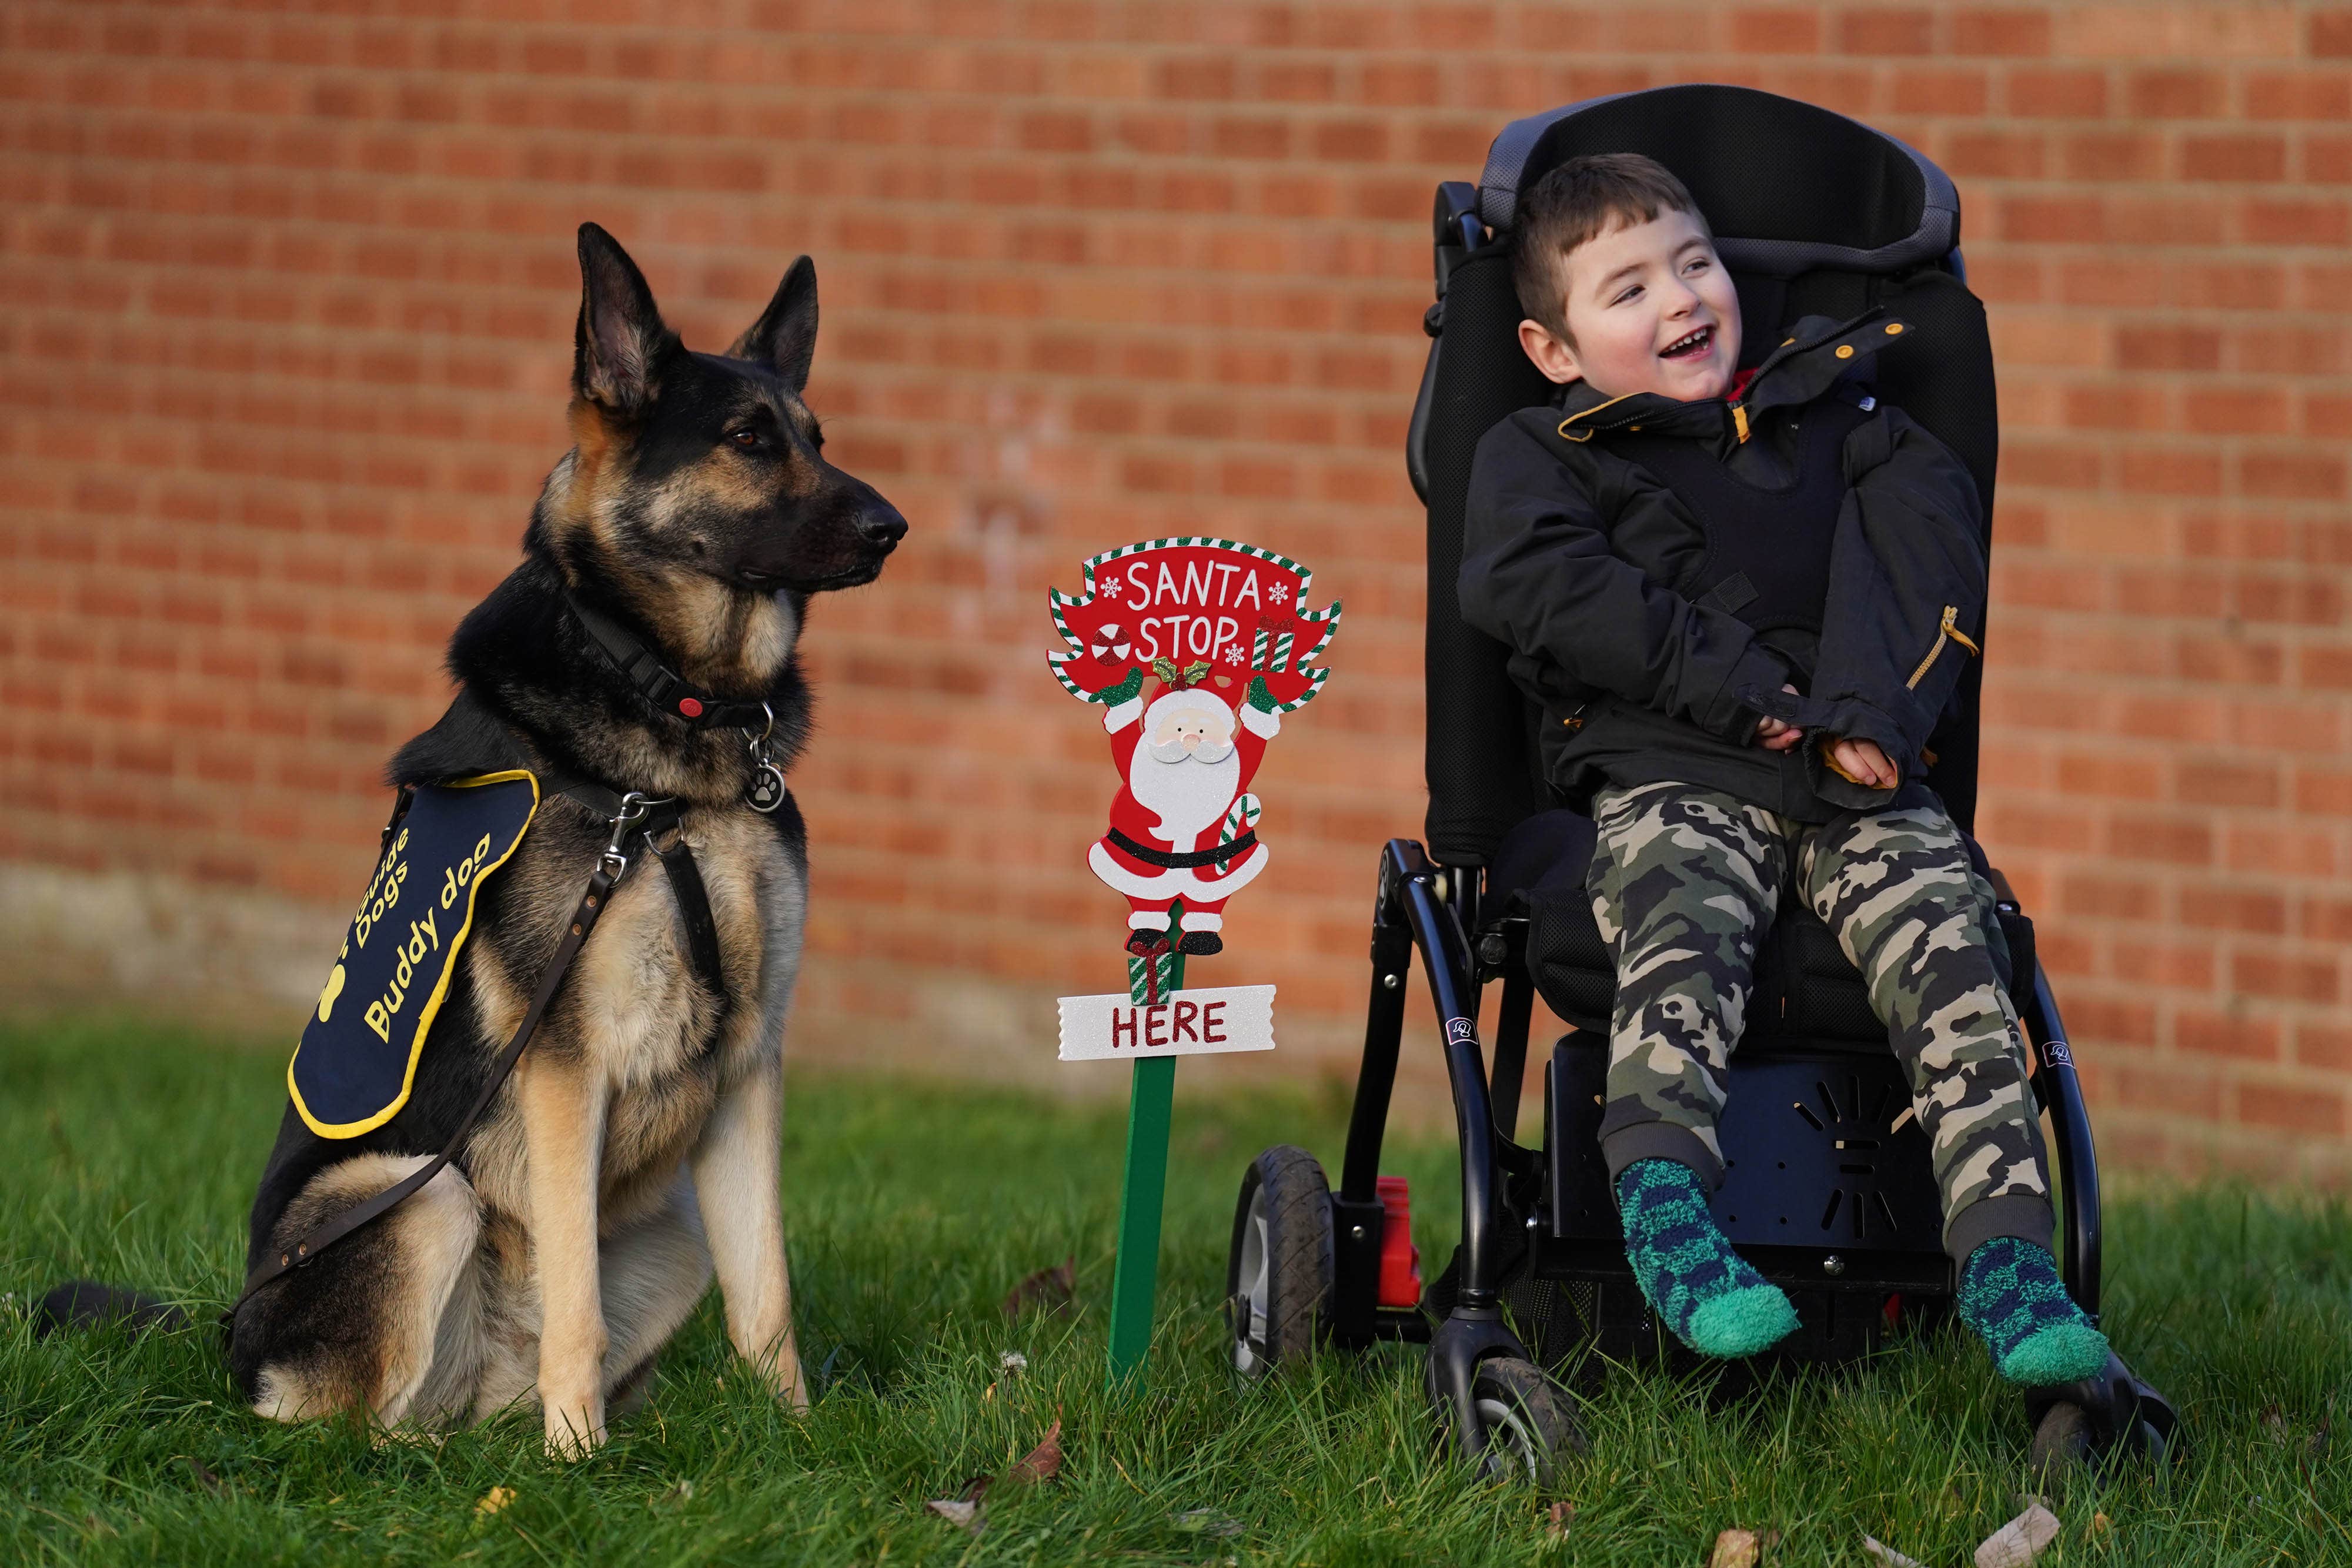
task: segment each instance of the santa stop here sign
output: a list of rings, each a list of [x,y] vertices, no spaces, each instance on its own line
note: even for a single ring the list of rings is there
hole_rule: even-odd
[[[1059,998],[1061,1061],[1132,1061],[1132,1092],[1108,1350],[1113,1385],[1139,1383],[1150,1336],[1175,1058],[1185,1055],[1273,1050],[1273,984],[1185,989],[1186,961],[1223,954],[1225,902],[1260,879],[1271,859],[1260,832],[1265,808],[1249,786],[1285,719],[1319,694],[1329,674],[1318,661],[1337,631],[1340,604],[1308,610],[1312,574],[1297,561],[1256,546],[1197,536],[1139,542],[1088,558],[1080,594],[1050,593],[1053,620],[1064,646],[1048,653],[1049,667],[1066,692],[1097,708],[1118,782],[1104,831],[1086,851],[1090,870],[1128,904],[1122,940],[1129,992]]]
[[[1128,993],[1060,998],[1060,1061],[1139,1059],[1150,1057],[1274,1050],[1272,1022],[1273,984],[1169,992],[1158,1003],[1138,1002]]]

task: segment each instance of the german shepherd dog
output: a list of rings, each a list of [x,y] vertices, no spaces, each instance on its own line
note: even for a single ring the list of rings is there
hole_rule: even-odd
[[[583,604],[633,631],[677,676],[730,701],[770,705],[780,766],[805,739],[809,700],[794,648],[812,594],[873,581],[907,526],[868,485],[831,465],[803,396],[818,325],[814,267],[796,259],[759,319],[721,356],[688,351],[664,322],[640,270],[604,230],[588,224],[578,234],[583,277],[567,452],[543,483],[516,570],[461,622],[447,658],[461,692],[448,716],[401,749],[389,768],[395,785],[521,765],[685,803],[680,831],[700,865],[719,939],[723,995],[699,979],[672,888],[656,873],[622,880],[516,1069],[455,1160],[404,1204],[243,1301],[230,1328],[233,1372],[257,1412],[280,1420],[354,1412],[383,1425],[446,1425],[536,1401],[550,1452],[575,1456],[597,1446],[716,1274],[732,1346],[793,1409],[808,1404],[793,1329],[779,1196],[782,1030],[801,948],[806,882],[803,827],[788,800],[771,816],[746,804],[754,761],[742,730],[698,729],[650,701],[593,642],[572,605]],[[249,1265],[425,1166],[456,1131],[522,1014],[597,857],[607,825],[566,796],[549,792],[513,861],[484,887],[405,1106],[378,1130],[340,1142],[316,1136],[289,1105],[250,1214]]]

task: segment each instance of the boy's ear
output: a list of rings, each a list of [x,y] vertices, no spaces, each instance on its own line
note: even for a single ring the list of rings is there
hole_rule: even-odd
[[[1518,335],[1523,350],[1530,360],[1548,379],[1555,383],[1565,384],[1582,379],[1582,372],[1571,350],[1546,327],[1534,319],[1527,319],[1518,323]]]

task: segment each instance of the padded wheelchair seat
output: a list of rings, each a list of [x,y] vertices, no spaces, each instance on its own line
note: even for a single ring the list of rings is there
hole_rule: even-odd
[[[1565,809],[1542,811],[1525,819],[1504,837],[1488,873],[1486,908],[1501,917],[1528,917],[1527,964],[1538,992],[1559,1017],[1581,1030],[1607,1033],[1614,994],[1614,966],[1596,925],[1584,883],[1597,833],[1590,818]],[[1740,1049],[1766,1051],[1781,1048],[1882,1052],[1888,1049],[1885,1030],[1873,1013],[1863,977],[1811,909],[1784,892],[1777,919],[1759,948],[1755,991]]]

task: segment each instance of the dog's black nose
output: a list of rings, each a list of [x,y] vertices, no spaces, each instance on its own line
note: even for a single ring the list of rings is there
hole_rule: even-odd
[[[862,538],[888,550],[908,533],[908,523],[896,508],[882,502],[861,510],[855,524]]]

